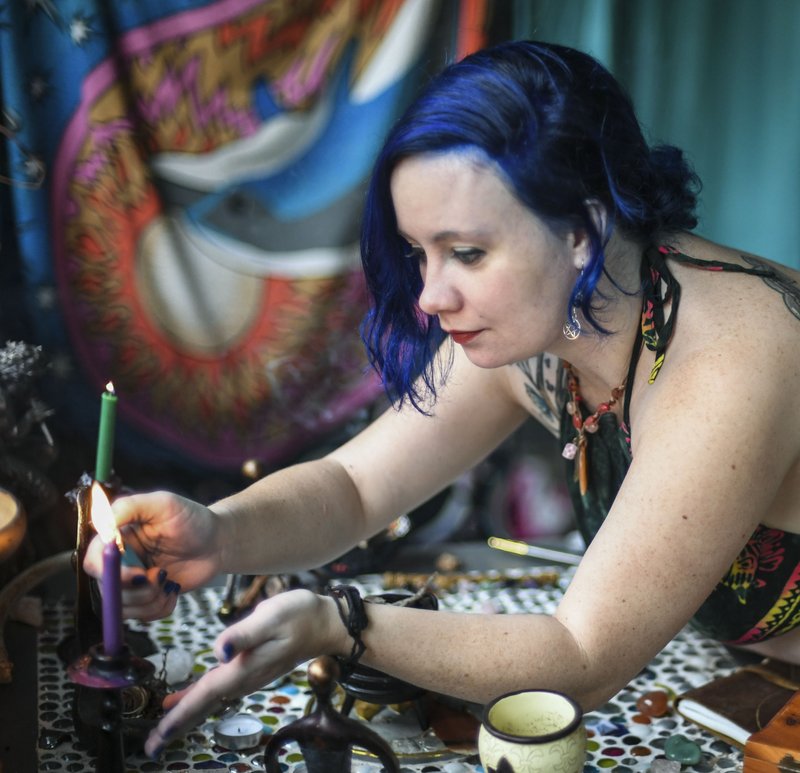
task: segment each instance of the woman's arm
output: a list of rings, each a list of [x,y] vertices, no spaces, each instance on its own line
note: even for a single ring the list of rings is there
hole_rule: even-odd
[[[597,707],[628,683],[682,628],[717,584],[770,506],[790,465],[797,458],[798,418],[791,417],[787,427],[782,386],[775,383],[774,372],[754,374],[745,369],[744,359],[699,351],[682,359],[674,351],[669,373],[663,373],[648,396],[649,404],[636,415],[634,461],[606,522],[590,546],[555,615],[486,616],[431,613],[370,606],[364,662],[431,689],[483,702],[502,692],[526,686],[551,687],[572,694],[587,710]],[[738,342],[727,352],[742,351]]]
[[[417,507],[484,458],[529,415],[513,395],[509,383],[509,369],[484,370],[471,365],[459,346],[446,385],[442,387],[431,415],[423,415],[407,404],[401,410],[389,409],[356,437],[324,458],[278,471],[210,507],[220,516],[224,534],[221,571],[242,573],[279,572],[318,566],[342,554],[360,541],[376,534],[398,516]]]

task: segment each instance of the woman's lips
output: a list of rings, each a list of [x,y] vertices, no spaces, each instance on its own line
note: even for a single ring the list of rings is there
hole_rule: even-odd
[[[478,336],[482,332],[481,330],[473,331],[456,331],[454,330],[449,333],[452,338],[457,344],[462,345],[468,344]]]

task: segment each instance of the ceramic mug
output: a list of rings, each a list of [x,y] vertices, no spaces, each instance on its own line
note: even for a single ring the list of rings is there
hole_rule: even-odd
[[[575,701],[563,694],[554,691],[529,689],[505,694],[490,702],[485,708],[478,740],[479,757],[486,773],[579,773],[583,771],[586,755],[586,735],[582,720],[582,710]]]

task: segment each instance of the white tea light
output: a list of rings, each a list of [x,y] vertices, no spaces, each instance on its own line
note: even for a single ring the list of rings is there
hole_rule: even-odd
[[[235,751],[253,748],[259,744],[264,728],[263,724],[260,719],[249,714],[238,714],[233,716],[224,718],[217,722],[214,728],[215,743],[224,748]]]

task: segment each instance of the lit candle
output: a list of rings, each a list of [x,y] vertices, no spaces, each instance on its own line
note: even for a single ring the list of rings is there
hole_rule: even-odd
[[[95,474],[95,480],[104,483],[109,483],[111,478],[117,396],[116,396],[113,384],[109,382],[101,397],[101,408],[96,455]]]
[[[91,520],[103,543],[103,570],[101,579],[102,597],[102,614],[103,646],[106,656],[117,656],[123,648],[123,630],[121,608],[121,555],[123,548],[120,534],[117,528],[109,500],[102,487],[95,481],[92,486]]]
[[[19,500],[12,494],[4,489],[0,489],[0,562],[12,556],[19,546],[25,536],[26,528],[25,512]]]

